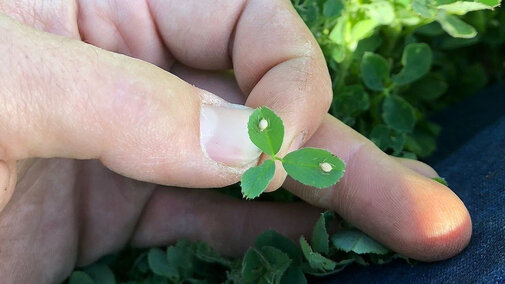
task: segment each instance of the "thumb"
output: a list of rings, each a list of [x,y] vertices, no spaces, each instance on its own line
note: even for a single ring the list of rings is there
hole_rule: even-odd
[[[0,160],[12,161],[34,157],[59,157],[83,159],[99,159],[111,169],[119,173],[140,180],[183,187],[218,187],[236,182],[245,168],[257,162],[260,152],[249,140],[247,132],[247,122],[252,109],[230,104],[209,93],[190,85],[173,75],[145,62],[106,51],[81,42],[37,31],[0,16],[0,45],[0,54],[5,57],[0,68],[0,105],[4,106],[0,119]]]

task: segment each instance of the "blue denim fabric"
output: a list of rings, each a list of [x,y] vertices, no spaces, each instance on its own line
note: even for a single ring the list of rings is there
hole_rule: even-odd
[[[439,155],[447,157],[433,166],[442,177],[446,178],[451,187],[467,206],[472,217],[473,225],[473,234],[469,246],[459,255],[448,260],[434,263],[419,263],[411,267],[407,262],[398,260],[386,265],[363,267],[352,265],[336,275],[321,279],[318,283],[389,283],[393,282],[400,283],[505,283],[505,86],[495,86],[487,91],[448,111],[441,115],[443,128],[452,127],[441,138],[443,144]],[[485,123],[487,127],[478,131]],[[483,99],[487,103],[478,103]]]

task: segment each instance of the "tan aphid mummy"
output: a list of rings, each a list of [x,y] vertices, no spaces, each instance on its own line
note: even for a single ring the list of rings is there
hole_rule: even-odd
[[[267,120],[263,118],[263,120],[262,118],[259,122],[259,125],[258,126],[260,131],[261,131],[265,130],[268,126],[268,122]]]
[[[332,165],[326,162],[322,162],[324,163],[320,163],[319,165],[322,171],[328,173],[332,170]]]

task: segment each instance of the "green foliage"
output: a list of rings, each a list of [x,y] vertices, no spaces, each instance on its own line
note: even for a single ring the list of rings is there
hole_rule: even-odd
[[[345,168],[344,162],[329,152],[325,150],[313,148],[304,148],[289,153],[283,158],[276,155],[282,145],[284,130],[282,120],[272,111],[266,107],[262,107],[255,110],[251,115],[248,124],[250,140],[264,152],[270,155],[273,160],[267,160],[262,165],[250,168],[243,174],[241,182],[242,193],[245,199],[252,199],[258,197],[267,187],[274,175],[275,171],[275,165],[274,160],[280,161],[288,174],[296,180],[304,184],[318,188],[323,188],[332,186],[343,176]]]
[[[371,139],[383,150],[400,157],[426,157],[434,151],[436,144],[427,142],[435,140],[437,134],[426,132],[419,136],[415,129],[427,122],[428,113],[438,110],[485,86],[489,78],[504,79],[504,56],[502,51],[505,39],[504,13],[493,9],[500,4],[499,0],[456,1],[452,0],[372,0],[357,1],[335,0],[293,0],[294,6],[315,36],[325,55],[333,82],[334,99],[330,113]],[[492,59],[487,59],[490,54],[482,53],[483,49],[490,51]]]
[[[243,257],[235,259],[223,257],[205,243],[180,240],[175,244],[164,249],[154,248],[143,250],[127,249],[115,255],[108,256],[92,265],[73,272],[66,282],[70,284],[135,283],[255,283],[304,284],[308,282],[305,275],[322,276],[337,273],[353,262],[362,265],[387,263],[397,258],[408,259],[390,251],[360,231],[343,222],[335,225],[342,228],[336,234],[330,234],[328,228],[335,216],[333,212],[324,212],[320,217],[313,228],[311,244],[302,235],[298,246],[290,239],[272,230],[266,231],[257,237],[253,246],[249,248]]]

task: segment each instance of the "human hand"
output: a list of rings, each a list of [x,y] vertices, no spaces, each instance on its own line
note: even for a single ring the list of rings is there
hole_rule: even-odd
[[[0,275],[12,275],[14,280],[60,280],[76,262],[82,265],[131,241],[138,245],[156,245],[184,237],[204,239],[229,253],[236,253],[248,245],[256,234],[271,226],[290,236],[299,235],[312,225],[319,210],[303,205],[247,205],[216,197],[212,194],[179,189],[153,190],[154,185],[136,182],[108,172],[98,162],[59,160],[24,160],[36,157],[96,158],[118,173],[138,180],[176,186],[211,187],[226,185],[238,180],[243,169],[256,162],[258,153],[250,146],[245,130],[242,138],[232,125],[245,125],[249,111],[225,110],[216,113],[226,125],[204,137],[221,137],[223,144],[240,149],[223,153],[228,147],[205,148],[209,156],[230,166],[222,166],[206,156],[200,146],[200,104],[218,102],[217,98],[149,64],[107,52],[91,46],[32,30],[1,17],[0,30],[6,40],[0,44],[6,63],[0,68],[2,72],[0,102],[4,109],[0,122],[0,159],[6,162],[0,166],[1,181],[8,188],[2,195],[0,204],[5,205],[14,190],[17,170],[19,179],[14,197],[0,216],[0,271]],[[0,2],[0,9],[3,13],[44,31],[86,41],[96,46],[137,57],[169,70],[174,60],[202,69],[226,69],[232,63],[242,92],[248,94],[247,106],[267,105],[276,111],[286,123],[288,141],[297,140],[298,148],[315,132],[331,99],[331,87],[321,54],[310,34],[285,0],[276,8],[271,2],[250,1],[242,12],[239,1],[225,6],[215,2],[209,8],[198,2],[173,7],[169,1],[104,4],[81,0],[78,6],[70,1],[45,6],[36,1],[17,1],[13,3]],[[340,192],[359,192],[357,202],[343,205],[354,213],[347,214],[325,191],[306,193],[305,199],[335,210],[381,241],[390,237],[401,242],[388,246],[415,257],[424,258],[411,252],[430,247],[424,259],[448,257],[464,247],[469,237],[470,220],[460,200],[445,189],[440,193],[443,203],[427,203],[427,197],[417,195],[414,190],[422,185],[440,189],[439,185],[416,183],[417,177],[396,185],[396,192],[412,199],[416,203],[368,212],[378,214],[360,223],[352,209],[362,208],[367,187],[381,193],[385,186],[372,186],[349,169],[347,174],[363,181],[359,187],[345,186]],[[363,140],[353,140],[356,134],[344,126],[333,123],[336,131],[347,130],[348,141],[335,132],[321,134],[311,139],[349,161],[350,151]],[[392,214],[406,214],[406,218],[390,223],[397,230],[377,229],[370,222],[390,218]],[[450,208],[441,214],[423,217],[420,210],[412,212],[410,205]],[[414,175],[407,170],[393,167],[387,177]],[[431,228],[419,226],[425,221],[437,221],[437,236],[429,235]],[[286,174],[277,172],[272,190],[281,184]],[[425,235],[414,236],[404,233],[413,228]],[[301,206],[294,221],[292,206]],[[244,236],[243,243],[233,243],[237,235]],[[331,139],[351,143],[337,146]],[[188,8],[193,18],[178,9]],[[455,240],[459,240],[450,250],[444,249]],[[199,216],[187,221],[195,210]],[[368,156],[378,158],[374,149]],[[208,228],[193,225],[210,223]],[[299,184],[290,186],[298,193]],[[282,151],[292,147],[287,142]],[[194,202],[199,196],[203,203]],[[452,228],[443,232],[438,228]]]

